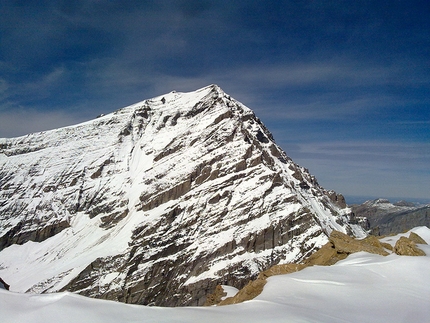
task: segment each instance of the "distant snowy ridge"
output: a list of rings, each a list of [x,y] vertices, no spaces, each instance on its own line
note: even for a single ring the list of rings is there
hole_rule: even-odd
[[[75,291],[87,296],[110,299],[131,303],[174,306],[203,304],[206,296],[218,283],[240,288],[261,271],[275,264],[300,261],[325,244],[331,231],[336,230],[362,238],[366,235],[361,227],[350,223],[353,216],[340,196],[319,186],[315,178],[305,169],[294,163],[274,142],[271,134],[251,110],[225,93],[215,84],[187,94],[174,92],[135,104],[99,118],[78,125],[0,141],[0,276],[11,285],[12,291],[51,292],[63,290]]]
[[[368,227],[374,235],[386,235],[405,231],[418,226],[426,226],[430,227],[430,205],[409,203],[411,202],[400,201],[392,204],[388,199],[376,199],[374,200],[369,200],[359,205],[352,205],[351,208],[357,218],[364,218],[368,224]]]

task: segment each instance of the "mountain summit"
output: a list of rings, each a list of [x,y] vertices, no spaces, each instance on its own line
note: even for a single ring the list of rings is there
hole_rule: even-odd
[[[275,143],[271,134],[251,110],[225,93],[215,84],[193,92],[185,93],[174,92],[141,102],[79,125],[8,139],[0,139],[0,276],[11,285],[11,290],[23,292],[50,292],[68,290],[92,297],[111,299],[131,303],[170,306],[203,304],[208,293],[212,292],[217,284],[227,284],[240,288],[261,271],[275,264],[297,262],[307,257],[327,242],[331,231],[336,230],[358,237],[365,237],[365,232],[351,221],[352,214],[340,195],[322,188],[306,169],[295,164]]]

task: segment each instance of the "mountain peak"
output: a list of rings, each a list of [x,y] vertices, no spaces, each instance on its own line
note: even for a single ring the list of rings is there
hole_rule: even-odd
[[[93,297],[107,298],[130,303],[165,305],[198,305],[204,303],[207,291],[222,283],[240,288],[261,271],[275,264],[301,261],[327,242],[330,231],[335,230],[361,237],[366,235],[359,226],[349,223],[353,216],[338,195],[319,186],[315,178],[304,168],[294,163],[274,141],[270,133],[251,110],[225,93],[215,84],[196,91],[186,93],[172,92],[141,102],[79,125],[0,141],[0,199],[5,202],[0,204],[0,276],[10,283],[11,290],[38,292],[69,290]]]

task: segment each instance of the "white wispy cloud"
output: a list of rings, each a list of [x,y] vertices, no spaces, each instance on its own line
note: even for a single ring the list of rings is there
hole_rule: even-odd
[[[29,109],[17,109],[17,108],[11,111],[0,112],[0,121],[1,137],[14,137],[18,134],[23,135],[36,132],[53,129],[65,126],[76,124],[85,121],[81,116],[76,115],[62,111],[44,111]]]
[[[293,149],[287,151],[294,160],[301,165],[309,168],[312,173],[316,174],[320,182],[324,187],[334,189],[344,194],[383,197],[413,197],[430,198],[427,191],[422,190],[426,182],[430,181],[430,174],[428,164],[430,157],[430,143],[423,142],[419,143],[405,142],[363,141],[347,141],[342,141],[298,143],[290,147]]]

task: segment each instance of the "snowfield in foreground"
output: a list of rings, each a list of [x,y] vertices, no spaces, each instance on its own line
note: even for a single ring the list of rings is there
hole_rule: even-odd
[[[269,278],[262,294],[255,299],[241,304],[219,307],[193,307],[169,308],[138,306],[87,298],[70,293],[44,294],[20,294],[0,289],[0,315],[2,323],[35,322],[66,322],[92,323],[129,322],[203,322],[295,322],[361,322],[430,322],[430,246],[418,245],[427,253],[425,257],[398,256],[393,254],[386,257],[362,252],[354,254],[330,267],[314,266],[292,274],[276,276]],[[412,230],[430,244],[430,228],[420,227]],[[397,240],[389,236],[384,241],[392,243]]]

